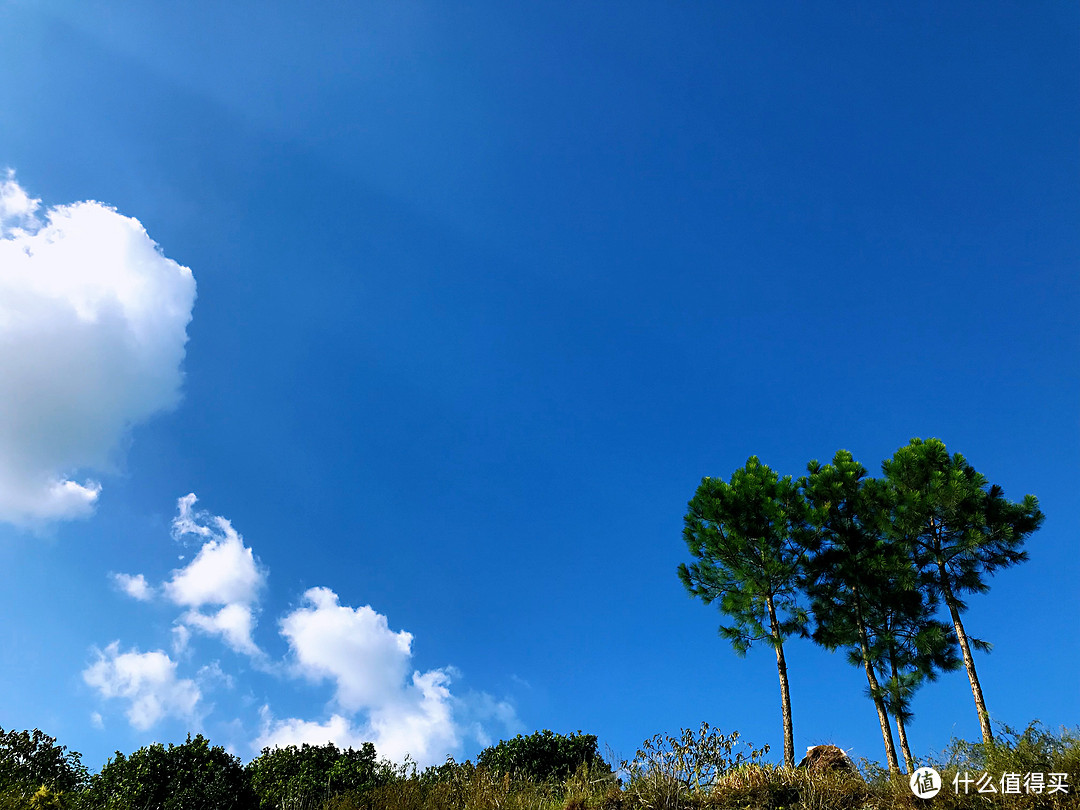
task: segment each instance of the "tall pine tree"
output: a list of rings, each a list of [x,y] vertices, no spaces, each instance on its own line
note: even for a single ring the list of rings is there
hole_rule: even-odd
[[[809,508],[808,520],[813,532],[813,553],[808,562],[804,583],[815,619],[814,640],[831,650],[846,649],[851,663],[862,667],[868,683],[868,692],[877,713],[889,769],[898,773],[899,766],[886,703],[886,691],[877,677],[883,654],[875,623],[888,603],[897,611],[902,608],[890,581],[900,562],[884,537],[884,489],[847,450],[839,450],[829,466],[813,460],[808,466],[808,475],[799,482]]]
[[[753,456],[744,467],[734,472],[730,482],[706,477],[689,503],[685,519],[684,538],[697,563],[679,565],[678,575],[689,592],[707,604],[717,602],[720,610],[734,621],[719,628],[721,635],[729,640],[738,654],[745,655],[755,641],[767,642],[775,651],[781,693],[785,765],[795,766],[792,714],[784,642],[791,635],[806,635],[807,614],[797,601],[805,554],[803,542],[804,505],[790,476],[782,478]]]
[[[922,586],[927,594],[941,599],[947,607],[972,690],[984,742],[993,741],[987,708],[971,651],[973,645],[961,618],[967,607],[961,595],[967,593],[983,593],[989,589],[985,579],[998,570],[1027,560],[1024,542],[1041,524],[1044,518],[1034,495],[1026,495],[1020,504],[1006,499],[1000,486],[992,485],[959,454],[950,455],[941,440],[915,438],[882,465],[894,505],[889,526],[894,541],[905,545],[922,577]]]

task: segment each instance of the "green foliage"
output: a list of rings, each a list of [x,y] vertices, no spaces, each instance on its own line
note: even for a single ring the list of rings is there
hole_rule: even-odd
[[[31,731],[0,731],[0,792],[28,797],[36,793],[40,787],[45,786],[51,795],[79,791],[86,783],[88,778],[87,771],[80,761],[81,754],[56,744],[56,739],[35,728]]]
[[[512,778],[510,772],[497,772],[483,766],[473,766],[471,762],[456,763],[451,759],[444,764],[432,767],[419,774],[413,773],[379,786],[358,802],[354,797],[329,803],[326,810],[444,810],[559,810],[567,803],[573,803],[578,810],[621,810],[616,805],[607,806],[594,800],[616,784],[607,766],[600,767],[600,778],[593,778],[595,771],[584,765],[562,784],[552,779],[536,780],[520,776]]]
[[[808,615],[796,602],[805,549],[801,529],[804,522],[803,503],[790,476],[781,478],[753,455],[742,469],[734,471],[730,483],[707,477],[700,483],[684,518],[684,539],[696,563],[679,565],[678,574],[687,590],[708,604],[717,601],[720,611],[732,619],[734,624],[721,626],[720,632],[741,656],[758,640],[777,645],[787,636],[804,633]]]
[[[755,750],[735,733],[724,735],[703,723],[699,732],[683,730],[679,736],[657,735],[644,743],[632,763],[623,762],[624,790],[601,758],[580,766],[564,780],[538,779],[451,760],[418,773],[415,766],[375,763],[371,747],[342,751],[330,746],[300,746],[277,758],[264,750],[259,768],[243,770],[235,759],[199,736],[179,746],[152,745],[110,761],[86,791],[63,791],[44,785],[25,793],[0,791],[0,810],[254,810],[259,805],[244,778],[257,770],[286,783],[306,768],[329,775],[333,791],[295,801],[287,796],[266,807],[318,810],[920,810],[928,806],[948,810],[1080,810],[1080,728],[1052,734],[1035,721],[1021,733],[1003,726],[991,744],[955,741],[944,755],[929,762],[941,773],[945,787],[930,803],[913,796],[907,780],[864,760],[861,769],[864,776],[784,767],[760,762],[768,747]],[[955,794],[952,778],[964,769],[970,773],[1066,773],[1067,794]]]
[[[928,807],[945,810],[1075,810],[1080,807],[1080,729],[1062,729],[1059,734],[1049,733],[1036,720],[1022,732],[1001,725],[995,739],[988,743],[955,740],[943,754],[927,762],[941,773],[943,788],[937,796],[928,801],[915,798],[909,789],[907,777],[891,777],[882,770],[864,762],[863,767],[871,797],[868,807],[895,810],[917,810]],[[1005,773],[1066,773],[1068,789],[1066,793],[1028,793],[1022,789],[1019,794],[978,793],[973,785],[966,794],[953,788],[954,777],[965,772],[973,778],[987,772],[995,782]]]
[[[66,805],[64,794],[53,790],[43,784],[30,798],[29,803],[30,810],[63,810]]]
[[[144,747],[127,757],[118,752],[92,780],[85,797],[87,806],[99,810],[142,810],[149,807],[158,810],[254,810],[258,805],[239,760],[218,746],[212,747],[201,734],[193,738],[189,735],[185,743],[166,747],[159,743]]]
[[[1023,549],[1024,540],[1039,528],[1044,518],[1034,495],[1026,495],[1021,503],[1008,502],[999,485],[992,485],[959,454],[950,455],[940,440],[915,438],[881,466],[896,500],[891,525],[895,539],[908,545],[918,566],[928,575],[928,582],[941,594],[957,598],[961,592],[980,593],[989,590],[984,578],[999,569],[1025,561],[1028,555]]]
[[[606,769],[610,774],[610,768],[598,754],[596,736],[579,733],[568,735],[556,734],[547,729],[528,736],[517,735],[514,739],[502,741],[481,751],[477,759],[477,764],[497,774],[509,774],[514,778],[525,779],[541,782],[551,780],[565,780],[571,776],[583,765],[593,768]]]
[[[246,766],[246,774],[262,809],[299,810],[315,806],[338,794],[348,792],[361,794],[388,780],[386,769],[376,762],[376,752],[372,743],[365,743],[358,749],[339,750],[335,745],[329,743],[321,746],[304,745],[262,749],[261,755]]]
[[[887,714],[891,708],[901,723],[910,716],[909,701],[923,676],[938,661],[946,663],[947,649],[949,635],[937,633],[930,623],[935,606],[920,593],[917,573],[903,545],[890,542],[886,534],[890,509],[889,491],[882,482],[869,477],[866,469],[845,450],[838,451],[828,466],[811,460],[807,476],[800,480],[800,489],[807,502],[813,552],[807,564],[804,583],[815,619],[814,640],[828,649],[846,649],[850,663],[863,668],[868,684],[867,691],[878,713],[888,764],[894,771],[899,768]],[[875,673],[881,673],[885,681],[884,687]]]
[[[1071,774],[1070,789],[1080,791],[1080,729],[1063,729],[1056,735],[1048,731],[1036,719],[1022,732],[1000,723],[995,739],[987,743],[972,743],[954,739],[944,756],[947,767],[954,769],[997,773],[1062,772]]]

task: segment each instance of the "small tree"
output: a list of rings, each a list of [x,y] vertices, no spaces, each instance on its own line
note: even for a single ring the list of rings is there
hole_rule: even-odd
[[[700,597],[706,604],[717,602],[720,611],[733,619],[733,624],[720,626],[720,635],[730,641],[738,655],[745,655],[755,641],[764,641],[775,649],[781,694],[785,765],[795,765],[792,714],[784,642],[790,635],[806,635],[807,613],[796,601],[805,556],[803,503],[790,476],[782,478],[753,455],[744,467],[734,472],[730,482],[706,477],[700,484],[685,516],[684,540],[697,563],[679,565],[678,575],[690,594]]]
[[[987,708],[971,651],[972,646],[981,646],[968,637],[961,616],[968,609],[960,594],[986,592],[989,588],[984,579],[998,570],[1027,560],[1027,553],[1022,549],[1025,539],[1040,527],[1044,517],[1033,494],[1026,495],[1020,504],[1006,499],[1000,486],[992,485],[959,454],[950,456],[941,440],[915,438],[882,465],[895,504],[890,529],[895,540],[906,545],[922,577],[922,588],[942,600],[948,609],[972,690],[984,743],[993,739]]]

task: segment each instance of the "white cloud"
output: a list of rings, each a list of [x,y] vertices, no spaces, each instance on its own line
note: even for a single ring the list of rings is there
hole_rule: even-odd
[[[190,641],[191,633],[189,629],[183,625],[177,625],[172,628],[172,634],[173,638],[172,645],[173,654],[179,656],[186,652]]]
[[[300,605],[280,618],[280,631],[290,649],[286,662],[272,662],[253,640],[259,596],[268,575],[227,519],[195,510],[196,495],[180,497],[172,531],[178,540],[193,539],[200,545],[194,559],[153,590],[142,575],[113,574],[116,585],[134,596],[157,593],[184,609],[172,630],[173,653],[195,669],[189,642],[193,631],[218,637],[234,650],[249,655],[259,670],[331,685],[333,698],[321,717],[276,719],[265,706],[255,751],[265,746],[331,742],[346,748],[372,741],[380,755],[401,763],[407,755],[421,765],[434,764],[460,752],[467,738],[489,745],[489,729],[515,731],[521,728],[512,706],[483,693],[451,694],[451,682],[459,675],[452,666],[419,672],[412,662],[412,634],[391,628],[387,617],[369,606],[344,606],[335,592],[322,586],[305,591]],[[135,726],[145,729],[164,714],[191,715],[200,698],[200,689],[233,688],[239,682],[216,661],[198,669],[194,680],[180,680],[176,674],[177,664],[163,652],[121,654],[114,642],[84,674],[84,679],[107,697],[126,697],[132,702],[128,717]]]
[[[334,702],[339,709],[325,723],[293,718],[275,721],[266,709],[262,734],[256,742],[256,751],[267,745],[334,742],[340,746],[355,745],[360,741],[373,741],[380,755],[399,762],[407,754],[420,765],[435,764],[460,751],[464,737],[487,739],[484,725],[493,721],[504,727],[518,725],[512,707],[482,694],[471,694],[464,699],[452,696],[449,686],[456,673],[451,667],[411,673],[411,633],[391,631],[386,617],[367,606],[356,608],[341,605],[337,595],[328,588],[312,588],[304,594],[303,605],[281,619],[281,631],[293,652],[293,672],[315,682],[330,680],[334,685]]]
[[[241,604],[228,604],[213,614],[209,615],[196,611],[188,611],[181,619],[188,626],[197,628],[207,634],[221,636],[228,646],[237,651],[257,657],[261,652],[253,640],[252,635],[255,623],[251,608]]]
[[[129,596],[140,601],[149,601],[153,596],[153,590],[146,580],[144,575],[140,574],[134,576],[122,573],[112,574],[112,579],[114,583],[118,588]]]
[[[9,172],[0,182],[0,395],[0,521],[33,527],[51,521],[89,516],[102,488],[94,479],[73,480],[75,472],[109,472],[115,468],[121,446],[131,427],[178,404],[182,379],[181,367],[195,295],[195,282],[190,270],[165,257],[140,223],[99,202],[89,201],[49,208],[39,217],[40,201],[31,198]]]
[[[185,535],[192,534],[205,537],[213,537],[213,530],[205,524],[205,513],[196,512],[193,508],[198,499],[193,492],[178,499],[178,514],[172,523],[172,531],[174,539],[182,539]]]
[[[355,728],[349,720],[339,714],[333,714],[329,720],[323,723],[292,718],[275,722],[268,707],[264,706],[261,712],[263,720],[263,730],[254,743],[254,749],[260,751],[265,747],[285,747],[289,745],[323,745],[330,742],[341,748],[359,748],[367,740],[360,729]]]
[[[403,762],[406,755],[422,767],[443,762],[447,756],[460,751],[462,739],[454,722],[446,672],[434,670],[424,674],[415,673],[408,688],[402,689],[392,702],[371,711],[367,722],[358,722],[336,711],[324,722],[291,718],[275,720],[266,706],[262,707],[263,729],[253,746],[254,750],[277,746],[333,743],[341,748],[350,747],[357,748],[364,742],[372,742],[380,756],[395,762]]]
[[[179,540],[191,535],[204,541],[199,551],[189,564],[173,571],[171,579],[162,585],[165,595],[175,604],[190,608],[180,619],[182,627],[197,629],[207,634],[220,636],[233,650],[254,656],[260,656],[261,652],[253,640],[255,621],[254,608],[266,579],[266,572],[258,565],[251,548],[245,546],[242,538],[226,518],[193,511],[197,496],[190,494],[178,500],[178,515],[173,522],[173,535]],[[180,649],[187,645],[188,635],[176,637]]]
[[[104,698],[120,698],[128,701],[129,705],[125,714],[132,726],[140,730],[147,730],[164,717],[169,716],[191,720],[202,694],[193,680],[177,678],[177,664],[161,650],[141,653],[136,650],[119,653],[119,642],[113,642],[103,651],[97,651],[98,660],[82,672],[83,680]]]
[[[8,168],[3,181],[0,181],[0,237],[9,234],[13,237],[25,234],[28,229],[35,230],[39,229],[41,224],[35,213],[40,206],[40,200],[32,198],[14,179],[14,171]]]
[[[191,508],[196,499],[193,493],[179,500],[179,516],[173,521],[174,531],[177,537],[193,534],[206,540],[195,557],[186,567],[175,570],[171,579],[164,586],[165,594],[176,604],[196,608],[208,605],[251,604],[257,600],[259,590],[264,583],[264,574],[255,561],[252,549],[245,546],[241,537],[226,518],[192,513]]]
[[[385,705],[400,691],[409,669],[412,635],[404,631],[396,633],[389,629],[387,619],[367,605],[356,609],[339,604],[337,595],[328,588],[311,588],[303,596],[306,605],[286,615],[281,621],[281,630],[295,656],[297,672],[312,680],[332,679],[336,686],[335,699],[342,708],[351,711]]]
[[[205,687],[212,689],[219,684],[225,688],[232,690],[235,686],[235,680],[232,675],[227,674],[220,666],[220,662],[215,660],[208,664],[200,667],[196,676],[199,683]]]
[[[450,677],[448,671],[436,669],[422,674],[418,672],[413,673],[411,684],[387,705],[375,708],[370,712],[370,725],[372,740],[380,754],[394,761],[402,761],[406,753],[420,765],[424,766],[444,761],[447,755],[461,748],[461,737],[453,716],[452,703],[449,689]]]

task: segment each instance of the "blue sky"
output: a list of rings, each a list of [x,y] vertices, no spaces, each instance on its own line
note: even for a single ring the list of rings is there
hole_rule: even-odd
[[[1080,14],[1074,4],[413,3],[149,3],[0,0],[0,168],[6,167],[0,247],[0,588],[0,725],[47,730],[98,768],[110,754],[198,730],[248,760],[265,741],[374,739],[388,755],[473,757],[486,741],[536,729],[589,732],[627,759],[645,737],[707,722],[783,753],[775,660],[767,648],[740,659],[715,635],[720,615],[687,596],[674,571],[688,556],[680,534],[686,505],[703,475],[727,477],[752,454],[786,475],[846,447],[872,471],[912,436],[939,437],[1014,498],[1036,494],[1047,522],[1029,542],[1030,563],[1000,573],[966,613],[969,632],[996,645],[977,665],[994,721],[1077,725],[1078,341]],[[880,761],[882,741],[860,671],[808,643],[788,645],[796,748],[827,741]],[[979,733],[967,679],[957,672],[919,692],[909,736],[918,757]]]

